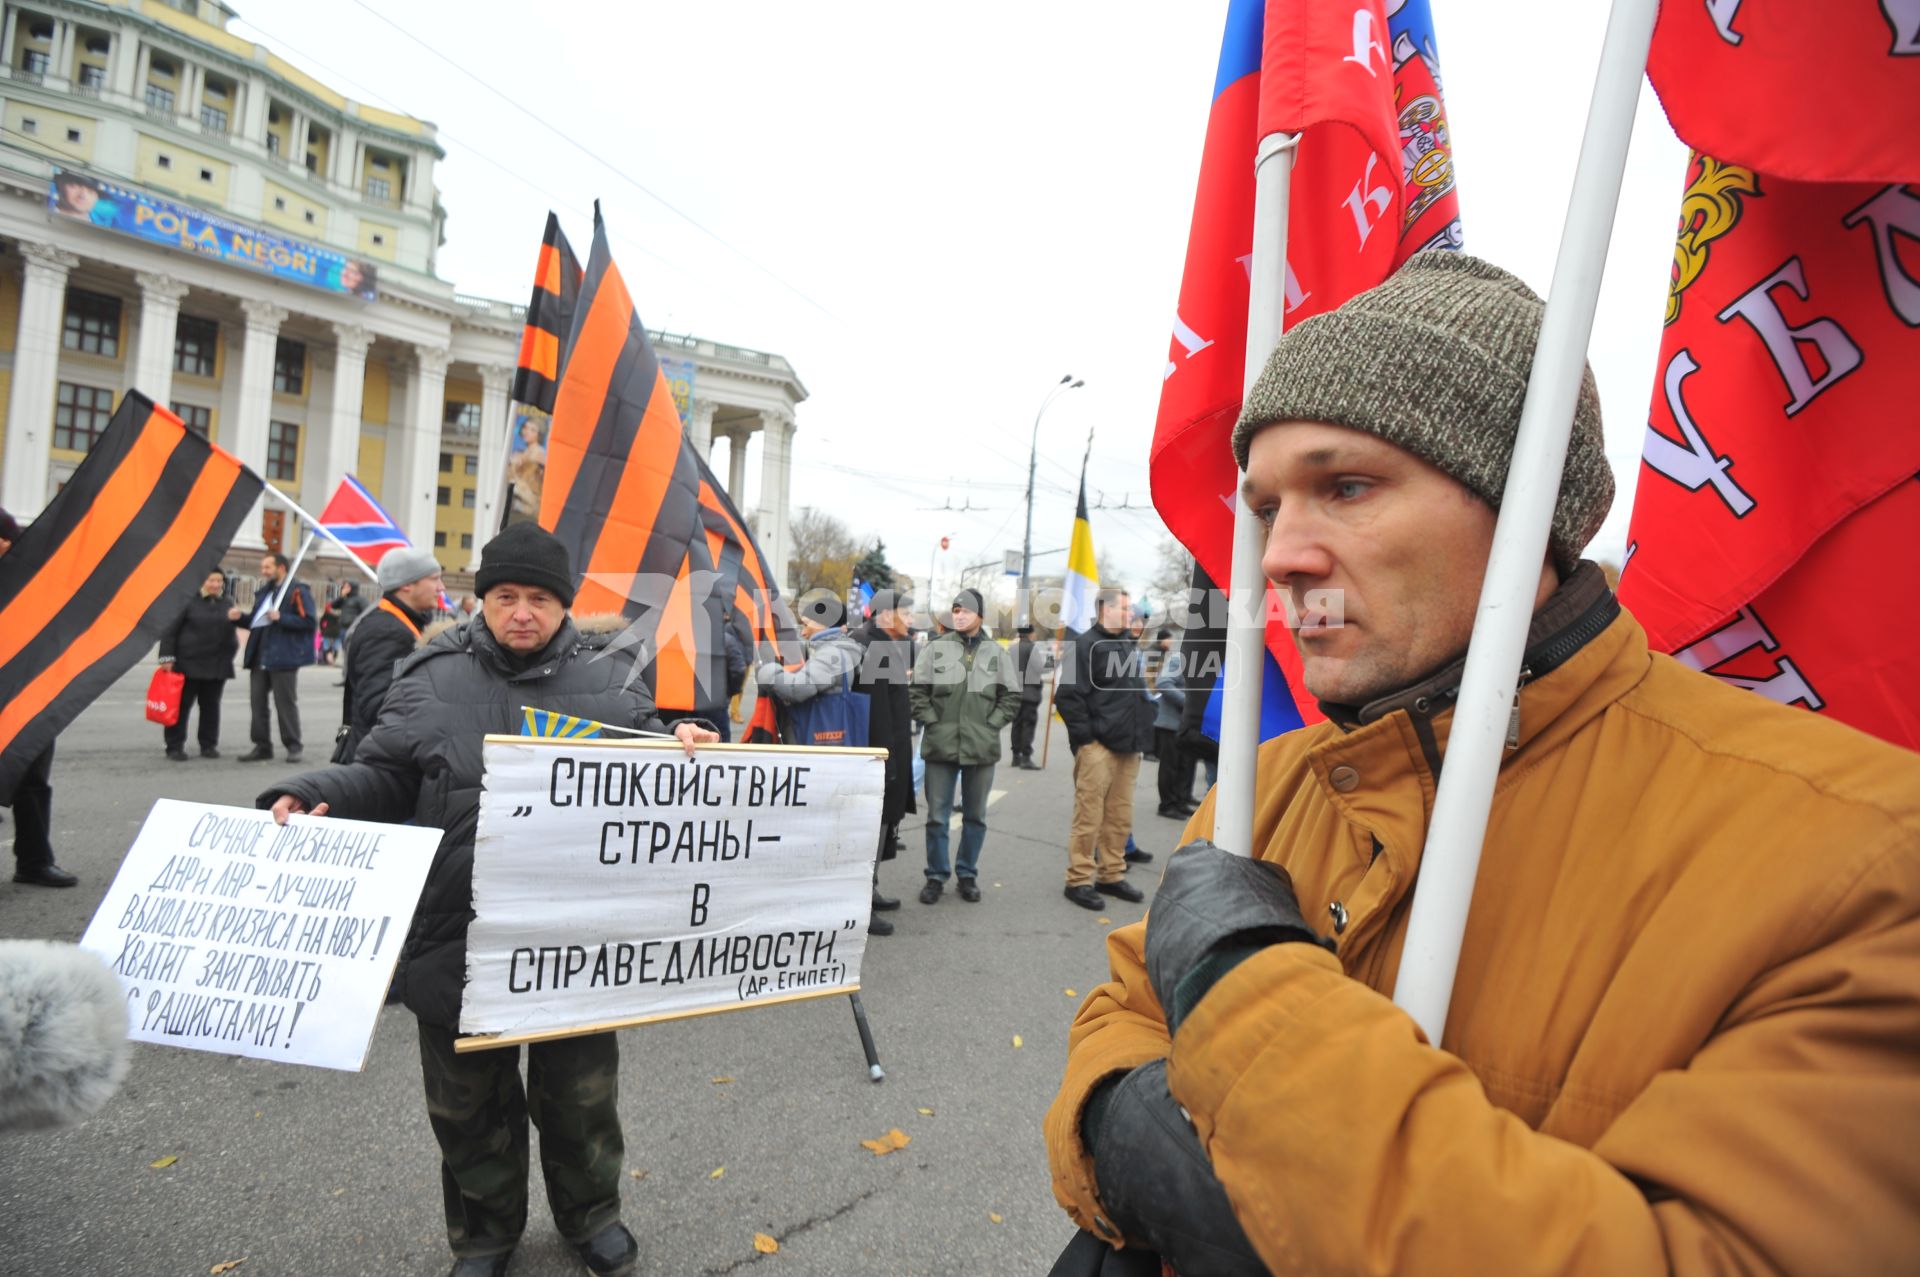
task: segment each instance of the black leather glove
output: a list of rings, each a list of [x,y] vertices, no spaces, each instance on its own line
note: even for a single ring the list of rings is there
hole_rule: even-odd
[[[1129,1243],[1147,1245],[1169,1261],[1180,1277],[1264,1277],[1268,1270],[1253,1250],[1187,1116],[1167,1088],[1165,1058],[1135,1068],[1115,1084],[1091,1134],[1095,1178],[1103,1206]]]
[[[1271,944],[1301,940],[1334,948],[1305,923],[1286,870],[1279,865],[1232,854],[1202,839],[1177,850],[1169,861],[1162,881],[1152,901],[1146,925],[1145,956],[1149,978],[1173,1033],[1214,984],[1242,961]]]

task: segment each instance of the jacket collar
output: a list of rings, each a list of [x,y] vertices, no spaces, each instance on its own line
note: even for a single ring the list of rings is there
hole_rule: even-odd
[[[571,617],[566,618],[549,643],[537,654],[526,656],[504,648],[491,633],[481,617],[476,617],[460,628],[466,635],[469,648],[490,666],[510,681],[550,676],[560,662],[579,645],[581,636]]]

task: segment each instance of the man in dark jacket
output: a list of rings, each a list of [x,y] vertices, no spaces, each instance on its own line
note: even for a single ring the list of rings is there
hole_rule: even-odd
[[[1012,725],[1011,737],[1012,765],[1017,769],[1040,770],[1040,765],[1033,760],[1033,743],[1044,686],[1050,671],[1046,647],[1033,639],[1034,629],[1031,623],[1022,623],[1016,630],[1018,637],[1011,650],[1020,682],[1020,706]]]
[[[916,660],[910,696],[914,717],[925,729],[921,747],[929,807],[926,829],[926,880],[918,899],[924,904],[937,904],[949,875],[957,876],[959,896],[971,904],[981,900],[976,871],[986,832],[986,807],[994,769],[1000,757],[1000,730],[1015,717],[1019,701],[1017,677],[1007,652],[983,633],[982,621],[983,600],[976,590],[964,589],[955,597],[950,615],[951,629],[928,643]],[[949,867],[948,850],[955,786],[961,790],[963,819],[958,859]]]
[[[915,810],[912,758],[913,736],[910,688],[914,653],[907,623],[913,600],[883,588],[871,599],[869,620],[852,634],[863,649],[863,659],[853,687],[869,696],[869,745],[888,749],[878,859],[891,860],[897,855],[897,827],[904,814]],[[877,887],[877,864],[873,903],[874,910],[897,910],[900,900],[882,895]],[[891,930],[891,924],[877,919],[885,926],[882,935]]]
[[[1171,630],[1163,627],[1156,636],[1157,664],[1154,672],[1155,710],[1154,731],[1157,765],[1158,815],[1183,821],[1196,810],[1198,804],[1191,798],[1196,761],[1178,741],[1186,700],[1184,669],[1184,649],[1175,650]]]
[[[199,592],[171,631],[161,641],[159,656],[160,669],[178,673],[185,679],[176,722],[163,728],[166,756],[173,761],[189,760],[184,747],[190,709],[197,704],[200,717],[197,739],[202,758],[219,758],[220,705],[225,683],[232,679],[238,644],[234,620],[235,606],[227,591],[226,574],[217,567],[208,573]]]
[[[50,743],[30,761],[15,790],[11,808],[15,823],[13,848],[16,864],[13,882],[55,888],[74,887],[78,881],[76,876],[60,868],[55,862],[50,840],[51,826],[51,796],[50,775],[55,746]],[[22,532],[20,526],[4,509],[0,509],[0,557],[5,555]]]
[[[261,560],[261,577],[242,664],[250,673],[252,751],[239,757],[244,762],[269,760],[273,757],[269,697],[279,720],[281,737],[289,763],[300,760],[303,749],[300,719],[297,704],[297,670],[315,662],[314,639],[317,615],[311,593],[305,585],[288,581],[290,560],[278,552],[268,552]]]
[[[502,1277],[527,1220],[528,1113],[541,1126],[540,1154],[555,1224],[595,1274],[629,1274],[637,1260],[638,1245],[618,1217],[624,1144],[617,1111],[618,1045],[610,1032],[529,1045],[529,1085],[522,1087],[518,1049],[501,1048],[460,1055],[454,1049],[463,986],[485,734],[517,732],[526,706],[647,730],[662,730],[649,695],[626,653],[604,649],[617,630],[586,638],[566,613],[575,592],[567,551],[553,536],[531,523],[512,526],[484,547],[476,584],[484,603],[481,615],[439,634],[399,664],[373,730],[360,744],[353,764],[302,774],[264,792],[258,800],[281,820],[299,810],[383,822],[408,821],[445,830],[404,950],[404,1001],[417,1015],[429,1116],[441,1149],[445,1215],[456,1277]],[[718,735],[688,721],[673,730],[688,750]]]
[[[1064,896],[1079,906],[1097,911],[1103,908],[1102,894],[1137,903],[1145,896],[1125,880],[1125,845],[1131,830],[1134,785],[1151,725],[1141,668],[1143,652],[1129,631],[1130,599],[1124,590],[1103,589],[1095,595],[1095,622],[1073,638],[1056,699],[1074,757],[1075,803],[1068,850],[1069,858]]]
[[[382,556],[377,571],[382,594],[379,603],[362,617],[353,634],[353,645],[344,666],[346,688],[343,700],[343,722],[349,732],[342,748],[336,751],[334,762],[351,762],[357,745],[372,730],[393,678],[396,664],[416,650],[442,587],[442,569],[430,550],[398,546]]]

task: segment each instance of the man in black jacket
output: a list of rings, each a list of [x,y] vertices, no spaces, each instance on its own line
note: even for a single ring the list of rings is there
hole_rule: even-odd
[[[1141,670],[1143,652],[1129,631],[1130,599],[1125,590],[1101,589],[1095,596],[1095,622],[1073,638],[1055,700],[1074,756],[1075,804],[1069,842],[1065,896],[1075,904],[1097,911],[1103,908],[1102,894],[1137,903],[1145,898],[1141,890],[1125,881],[1125,845],[1131,831],[1134,786],[1152,720]]]
[[[442,587],[442,569],[430,550],[398,546],[381,557],[377,571],[382,597],[373,609],[365,613],[353,631],[353,643],[344,666],[343,722],[349,733],[332,760],[339,763],[351,762],[359,742],[372,730],[394,675],[395,664],[415,651]]]
[[[185,744],[190,709],[197,704],[200,717],[197,739],[202,758],[219,758],[220,706],[225,684],[233,678],[238,645],[236,618],[239,614],[228,592],[225,572],[214,567],[205,578],[200,591],[159,646],[160,669],[179,673],[184,679],[179,713],[174,723],[163,728],[166,756],[173,761],[188,761]]]
[[[1016,769],[1039,770],[1041,766],[1033,760],[1033,742],[1038,720],[1044,685],[1050,671],[1045,647],[1034,640],[1034,626],[1024,621],[1016,630],[1018,637],[1012,649],[1020,684],[1020,707],[1012,724],[1011,739],[1012,764]]]
[[[51,844],[51,795],[50,774],[55,746],[50,742],[28,765],[15,790],[11,807],[15,824],[13,847],[16,864],[13,882],[55,888],[70,888],[78,883],[77,877],[57,866]],[[21,527],[11,515],[0,508],[0,556],[4,556],[21,534]]]
[[[907,623],[913,600],[886,588],[872,596],[869,621],[851,635],[863,649],[863,660],[852,686],[869,696],[869,745],[888,749],[878,860],[892,860],[898,854],[897,827],[904,814],[916,811],[912,774],[913,751],[910,688],[914,651]],[[877,886],[877,867],[872,903],[875,911],[899,909],[900,900],[882,895]],[[873,916],[869,930],[876,935],[892,934],[893,923]]]
[[[575,585],[566,548],[553,536],[531,523],[512,526],[484,547],[476,584],[484,603],[481,614],[438,635],[398,664],[372,732],[360,744],[353,763],[295,776],[258,797],[281,820],[300,811],[391,823],[406,820],[445,831],[404,948],[403,1000],[417,1015],[428,1112],[441,1150],[444,1209],[456,1277],[502,1277],[526,1223],[530,1112],[541,1127],[540,1153],[550,1204],[559,1230],[595,1274],[630,1274],[638,1258],[638,1243],[618,1219],[624,1147],[617,1106],[618,1047],[610,1032],[529,1045],[529,1084],[522,1086],[517,1047],[459,1054],[454,1051],[464,978],[485,734],[517,732],[526,706],[651,731],[663,730],[643,680],[633,676],[631,654],[606,649],[618,627],[588,638],[567,615]],[[719,739],[715,732],[685,721],[673,733],[687,747]]]

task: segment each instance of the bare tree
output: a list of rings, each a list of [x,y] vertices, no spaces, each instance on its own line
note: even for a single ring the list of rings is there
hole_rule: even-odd
[[[1148,586],[1148,592],[1154,601],[1156,614],[1166,620],[1183,615],[1186,597],[1191,581],[1193,558],[1177,540],[1170,535],[1162,538],[1157,550],[1157,566]]]
[[[800,592],[819,587],[834,590],[843,595],[850,588],[853,566],[863,552],[858,540],[841,520],[827,512],[813,507],[802,507],[791,521],[791,550],[789,578]]]

